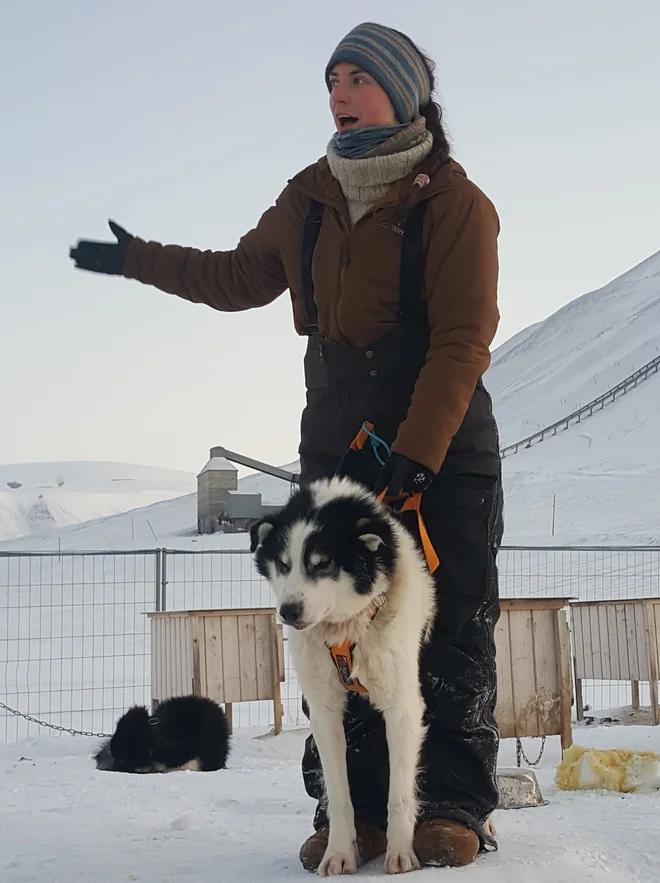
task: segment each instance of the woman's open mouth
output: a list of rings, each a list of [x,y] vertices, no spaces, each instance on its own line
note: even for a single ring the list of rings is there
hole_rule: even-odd
[[[336,120],[337,124],[337,127],[340,132],[343,131],[348,130],[357,125],[359,121],[356,117],[344,114],[342,114],[337,116]]]

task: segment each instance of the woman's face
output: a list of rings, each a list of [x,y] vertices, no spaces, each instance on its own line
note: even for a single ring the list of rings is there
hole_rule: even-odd
[[[338,63],[332,70],[329,76],[331,90],[330,97],[330,107],[337,131],[341,133],[368,127],[393,126],[397,123],[395,112],[387,94],[373,78],[354,64],[346,63]]]

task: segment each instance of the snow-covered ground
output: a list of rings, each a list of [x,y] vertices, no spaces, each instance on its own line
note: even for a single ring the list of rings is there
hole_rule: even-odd
[[[14,540],[23,536],[44,538],[52,535],[62,528],[114,515],[193,492],[196,487],[196,476],[192,473],[147,466],[89,461],[85,462],[61,462],[0,465],[0,540]]]
[[[0,747],[0,774],[3,794],[0,815],[0,880],[4,883],[216,883],[253,883],[265,880],[274,883],[311,879],[298,863],[298,847],[311,831],[312,801],[306,796],[299,771],[306,729],[291,730],[275,738],[260,730],[238,731],[229,760],[229,769],[213,773],[186,772],[149,776],[135,776],[96,771],[91,756],[99,740],[48,737]],[[603,792],[557,792],[552,781],[560,757],[558,739],[550,739],[537,774],[547,806],[495,812],[500,850],[481,856],[469,869],[424,869],[416,873],[415,880],[469,880],[473,883],[646,883],[660,879],[660,793],[623,795]],[[622,747],[660,752],[660,729],[646,726],[576,727],[574,740],[584,746],[603,748]],[[384,880],[381,858],[358,872],[359,880]],[[515,742],[502,743],[499,767],[515,766]],[[538,753],[538,740],[525,740],[524,747],[531,759]]]

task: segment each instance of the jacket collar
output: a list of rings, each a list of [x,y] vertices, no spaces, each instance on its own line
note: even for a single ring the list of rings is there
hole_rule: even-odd
[[[393,184],[386,194],[375,203],[373,209],[404,205],[410,209],[422,199],[430,198],[441,192],[451,189],[453,174],[460,174],[466,176],[464,169],[451,158],[438,167],[436,158],[432,153],[408,175]],[[335,208],[342,214],[348,216],[347,206],[340,184],[331,173],[327,158],[323,157],[314,164],[301,171],[289,181],[290,185],[300,190],[307,196]],[[415,183],[420,175],[428,175],[429,183],[421,187]]]

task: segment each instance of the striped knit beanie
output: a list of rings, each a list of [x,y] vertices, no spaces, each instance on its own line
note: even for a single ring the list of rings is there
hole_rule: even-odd
[[[431,98],[430,79],[422,58],[411,41],[398,31],[375,23],[367,22],[357,26],[342,39],[332,55],[325,71],[326,84],[330,90],[329,74],[335,65],[343,62],[355,64],[372,76],[389,96],[398,119],[402,123],[409,123],[417,116],[419,111]]]

